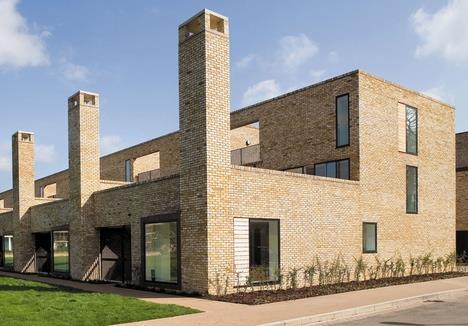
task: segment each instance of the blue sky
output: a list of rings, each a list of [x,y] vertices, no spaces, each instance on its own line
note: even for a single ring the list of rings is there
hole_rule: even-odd
[[[66,1],[0,0],[0,191],[11,187],[11,135],[17,130],[35,131],[37,150],[36,176],[41,177],[68,167],[66,98],[79,89],[101,93],[101,138],[103,154],[153,138],[178,129],[177,48],[177,29],[180,23],[205,7],[230,17],[231,57],[232,109],[359,68],[438,98],[457,106],[457,131],[468,131],[468,18],[468,1],[413,0],[303,1],[242,0],[232,1],[192,1],[96,0]]]

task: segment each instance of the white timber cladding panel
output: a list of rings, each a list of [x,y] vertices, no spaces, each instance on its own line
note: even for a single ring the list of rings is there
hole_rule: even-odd
[[[406,105],[402,103],[398,103],[398,150],[402,152],[406,152]]]
[[[234,218],[234,258],[236,281],[237,285],[244,285],[246,282],[249,275],[249,218]]]

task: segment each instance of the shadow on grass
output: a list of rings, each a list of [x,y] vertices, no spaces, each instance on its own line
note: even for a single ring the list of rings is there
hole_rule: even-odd
[[[0,291],[28,291],[49,292],[66,292],[75,293],[82,292],[84,291],[61,287],[43,287],[39,286],[23,285],[6,285],[2,284],[1,286],[0,284]]]

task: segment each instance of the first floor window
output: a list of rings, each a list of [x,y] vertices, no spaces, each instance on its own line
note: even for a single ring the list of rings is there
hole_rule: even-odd
[[[406,153],[417,154],[418,150],[418,126],[417,109],[406,105]]]
[[[126,160],[125,163],[125,181],[128,182],[133,182],[133,170],[132,161],[130,160]]]
[[[336,147],[340,147],[349,145],[349,95],[345,94],[336,98]]]
[[[350,168],[349,159],[343,159],[345,160],[332,161],[323,163],[315,164],[315,175],[333,178],[350,179]]]
[[[173,221],[174,222],[166,222],[145,224],[145,264],[146,268],[145,275],[145,280],[152,282],[174,283],[178,283],[178,255],[177,222]]]
[[[3,254],[4,252],[3,263],[4,267],[11,268],[13,268],[13,258],[14,260],[13,251],[13,236],[11,235],[5,235],[3,238]]]
[[[406,169],[406,213],[418,213],[418,171],[417,167],[411,166],[407,166]]]
[[[53,271],[59,273],[70,273],[69,252],[69,231],[53,231]]]
[[[249,274],[250,280],[254,282],[269,281],[278,281],[279,269],[279,246],[280,242],[279,235],[279,220],[267,220],[253,219],[249,221]]]
[[[369,223],[365,222],[364,224],[363,222],[363,252],[366,253],[376,253],[377,251],[377,224],[375,223]]]

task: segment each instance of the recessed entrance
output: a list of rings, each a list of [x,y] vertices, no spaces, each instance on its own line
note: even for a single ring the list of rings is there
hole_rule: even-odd
[[[36,233],[35,236],[35,245],[36,267],[36,272],[41,273],[51,273],[51,233]]]
[[[108,281],[124,282],[131,280],[131,240],[130,229],[129,225],[124,227],[116,228],[102,228],[100,231],[101,253],[101,267],[102,279]]]

